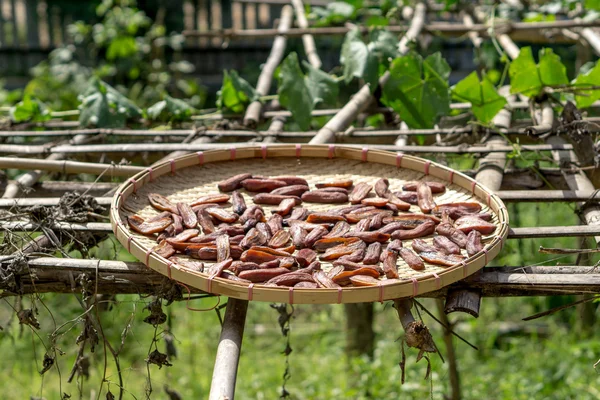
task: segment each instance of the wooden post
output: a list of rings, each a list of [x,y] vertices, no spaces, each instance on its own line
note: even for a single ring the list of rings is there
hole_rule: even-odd
[[[248,301],[229,298],[226,309],[213,372],[209,400],[234,400],[238,364],[240,355],[246,316],[248,305]]]

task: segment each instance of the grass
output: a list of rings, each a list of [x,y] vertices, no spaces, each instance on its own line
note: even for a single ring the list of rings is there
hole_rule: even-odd
[[[563,312],[570,317],[551,317],[539,322],[523,323],[519,319],[536,312],[542,299],[484,299],[480,318],[476,320],[461,316],[456,331],[480,348],[477,352],[458,340],[454,342],[458,355],[464,399],[597,399],[600,378],[591,365],[600,357],[600,342],[592,335],[587,337],[574,329],[574,311]],[[407,383],[400,385],[400,352],[398,338],[402,333],[394,311],[389,304],[377,304],[376,332],[377,342],[374,360],[359,358],[347,360],[344,353],[343,310],[342,306],[296,306],[291,335],[293,352],[290,356],[291,378],[287,387],[292,399],[312,399],[335,398],[354,399],[441,398],[448,392],[447,367],[437,356],[432,356],[432,381],[425,381],[426,361],[415,362],[415,351],[408,351]],[[150,367],[154,392],[151,398],[164,399],[163,385],[177,389],[184,398],[207,398],[219,332],[219,322],[214,312],[194,312],[186,310],[183,302],[170,307],[178,354],[171,367]],[[267,304],[251,303],[239,369],[237,396],[241,399],[273,399],[278,397],[282,381],[285,342],[278,327],[276,314]],[[1,375],[11,378],[3,381],[3,399],[22,399],[32,395],[51,399],[60,398],[59,375],[55,367],[43,376],[38,375],[44,350],[29,328],[22,328],[14,321],[1,335],[0,351],[4,359],[0,366]],[[135,310],[135,316],[121,356],[125,386],[130,393],[124,398],[143,398],[146,385],[146,357],[154,330],[142,322],[144,315],[138,300],[132,296],[121,296],[113,310],[102,315],[105,332],[117,347],[127,319]],[[64,391],[78,399],[76,384],[67,385],[65,381],[77,350],[74,341],[79,331],[75,328],[61,337],[58,346],[67,353],[59,358]],[[98,388],[102,374],[103,352],[100,344],[91,358],[90,378],[83,383],[83,398],[90,398],[90,393]],[[55,314],[75,316],[80,311],[69,296],[51,295],[43,300]],[[46,310],[40,310],[41,337],[53,330],[53,325]],[[433,320],[424,317],[441,345],[440,329]],[[503,333],[506,324],[527,328],[518,334]],[[110,362],[106,373],[109,380],[116,383],[115,368]],[[3,307],[2,322],[8,319],[7,307]],[[428,309],[434,309],[432,301],[424,300]],[[215,300],[207,299],[200,305],[207,306]],[[111,384],[111,391],[116,395],[117,387]],[[166,351],[161,340],[160,351]]]

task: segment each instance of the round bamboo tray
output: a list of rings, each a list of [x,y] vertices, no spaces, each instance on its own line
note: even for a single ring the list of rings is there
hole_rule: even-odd
[[[315,304],[369,302],[414,296],[438,289],[467,277],[482,268],[500,252],[508,232],[508,213],[502,201],[488,189],[465,175],[431,161],[407,155],[374,150],[322,145],[273,145],[201,152],[180,157],[149,168],[130,179],[119,188],[111,205],[111,224],[117,238],[132,254],[150,268],[177,281],[207,292],[240,299],[258,301]],[[217,182],[237,174],[247,172],[263,176],[296,175],[305,178],[312,187],[316,183],[334,179],[353,179],[355,183],[362,181],[372,183],[381,177],[389,178],[391,191],[401,190],[403,182],[421,180],[444,182],[447,188],[445,193],[433,196],[437,204],[467,201],[477,201],[483,206],[482,211],[493,213],[492,221],[497,227],[493,234],[484,237],[484,250],[451,268],[427,264],[424,271],[414,271],[399,259],[399,280],[381,280],[378,286],[332,289],[313,289],[264,286],[260,284],[245,284],[221,278],[208,279],[207,274],[187,269],[154,253],[155,240],[131,231],[126,222],[126,217],[135,214],[148,218],[159,213],[148,204],[147,195],[154,192],[166,196],[173,202],[190,202],[203,195],[218,192]],[[340,205],[306,203],[302,205],[314,211],[323,211]],[[247,204],[252,205],[250,193],[243,192]],[[321,267],[326,270],[332,265],[324,262]],[[263,206],[267,215],[273,206]],[[411,211],[419,211],[418,207],[412,206]],[[410,241],[404,241],[405,246],[410,246]]]

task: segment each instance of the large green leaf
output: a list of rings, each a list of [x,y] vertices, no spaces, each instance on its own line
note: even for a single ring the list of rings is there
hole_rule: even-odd
[[[439,52],[432,55],[423,60],[421,56],[415,52],[411,51],[406,55],[395,59],[392,63],[390,69],[390,78],[383,89],[383,95],[381,99],[384,104],[394,109],[407,124],[410,128],[432,128],[441,116],[446,115],[450,109],[450,98],[448,88],[448,77],[450,73],[450,68]]]
[[[566,73],[566,68],[562,63],[559,56],[554,53],[551,49],[546,48],[541,50],[539,54],[539,64],[536,64],[533,58],[531,47],[525,47],[520,50],[519,56],[510,64],[509,70],[509,74],[511,81],[511,93],[520,93],[527,96],[534,96],[540,94],[545,86],[554,86],[568,84],[568,79]]]
[[[307,72],[305,77],[305,81],[313,101],[313,105],[321,104],[333,106],[337,103],[339,88],[338,82],[336,78],[319,69],[318,70],[304,60],[303,65]]]
[[[80,106],[80,112],[79,121],[81,126],[111,127],[109,128],[123,127],[128,119],[133,119],[141,117],[142,113],[140,109],[132,102],[112,87],[96,78],[92,78],[89,83],[87,90],[82,95],[82,102]]]
[[[541,81],[544,86],[550,86],[567,85],[569,82],[566,71],[566,67],[561,61],[560,57],[549,48],[545,48],[541,50],[540,49],[538,69]]]
[[[307,72],[305,77],[300,67],[296,53],[291,53],[281,64],[278,76],[279,84],[278,91],[280,103],[292,113],[293,118],[302,130],[306,130],[310,128],[312,118],[311,115],[313,109],[319,104],[332,106],[336,104],[339,90],[337,78],[311,66],[309,63],[302,62]]]
[[[389,64],[388,60],[393,59],[398,56],[398,47],[397,49],[398,41],[397,36],[385,29],[375,29],[370,32],[369,36],[370,42],[367,47],[370,53],[374,53],[378,60],[387,66]]]
[[[597,62],[595,66],[586,73],[580,73],[572,83],[576,87],[587,87],[598,86],[600,83],[600,62]],[[575,93],[575,100],[578,108],[583,108],[591,106],[596,101],[600,99],[600,90],[596,89],[597,90],[577,90]]]
[[[45,104],[39,100],[29,95],[25,95],[22,101],[19,102],[10,108],[9,112],[12,121],[16,123],[27,122],[41,122],[49,120],[51,117],[51,112]]]
[[[183,100],[177,99],[166,95],[163,100],[158,102],[146,110],[146,115],[149,120],[167,122],[179,122],[189,120],[195,109]]]
[[[221,89],[218,93],[217,105],[221,110],[226,109],[236,113],[242,113],[248,104],[259,98],[254,88],[245,80],[239,76],[235,70],[227,71],[225,70]]]
[[[539,77],[536,64],[532,54],[531,47],[525,47],[520,50],[519,56],[511,62],[509,69],[509,74],[511,82],[510,93],[521,93],[528,96],[538,94],[543,86],[540,77]]]
[[[370,85],[372,92],[377,85],[378,75],[378,60],[375,52],[371,52],[363,41],[360,32],[358,28],[354,28],[347,33],[341,51],[340,62],[343,66],[343,72],[344,80],[348,83],[354,78],[361,78]]]
[[[507,102],[505,98],[497,93],[496,89],[485,77],[481,82],[479,79],[475,71],[456,84],[452,91],[454,97],[459,100],[471,103],[473,113],[479,122],[489,123],[494,117],[504,106]]]
[[[312,97],[299,64],[297,54],[291,52],[281,64],[279,76],[279,86],[278,91],[280,104],[282,105],[292,113],[294,119],[298,124],[302,130],[307,130],[310,128],[311,116],[314,104]]]

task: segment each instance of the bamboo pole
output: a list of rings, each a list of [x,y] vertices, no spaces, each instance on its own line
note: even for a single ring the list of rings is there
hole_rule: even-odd
[[[157,165],[168,160],[177,158],[184,155],[189,153],[192,150],[188,150],[189,146],[198,145],[203,145],[211,143],[212,139],[208,137],[203,136],[195,139],[190,142],[185,144],[185,149],[176,150],[157,161],[153,164]]]
[[[473,45],[476,49],[480,48],[483,42],[483,40],[476,31],[471,30],[470,32],[469,30],[468,36]],[[474,22],[471,16],[467,13],[463,13],[463,21],[464,25],[468,28],[470,28],[474,26]]]
[[[102,196],[109,190],[113,189],[119,185],[117,182],[76,182],[54,181],[42,181],[32,186],[32,191],[31,196],[35,196],[41,198],[56,197],[60,197],[66,192],[71,192],[76,191],[80,193],[86,192],[88,194],[95,197],[98,196]]]
[[[216,359],[213,371],[209,400],[224,400],[222,399],[234,400],[237,371],[241,350],[244,328],[248,305],[249,301],[230,298],[228,300],[221,333],[217,350]]]
[[[320,57],[318,55],[314,39],[311,34],[303,34],[302,37],[303,45],[305,52],[310,64],[316,69],[320,69],[322,64]],[[302,0],[291,0],[292,4],[295,10],[295,13],[298,26],[302,29],[308,29],[308,22],[305,15],[305,9]]]
[[[465,133],[473,133],[473,126],[457,126],[452,128],[414,129],[403,128],[399,129],[379,129],[357,128],[348,133],[347,137],[388,137],[402,135],[406,136],[425,135],[441,135]],[[318,131],[277,131],[277,133],[268,129],[264,131],[244,130],[208,130],[202,132],[202,136],[218,138],[225,137],[258,138],[270,136],[293,138],[312,138]],[[156,136],[167,137],[179,137],[191,135],[195,130],[158,131],[156,135],[153,130],[133,131],[122,130],[124,131],[110,133],[115,136],[136,137],[152,137]],[[39,136],[44,137],[69,136],[69,134],[52,135],[52,131],[15,131],[6,133],[5,137],[30,137]],[[525,135],[524,128],[531,126],[534,122],[530,119],[513,120],[513,127],[502,132],[511,135]],[[590,123],[587,130],[592,133],[600,132],[600,126],[596,125],[600,121],[599,117],[589,117],[584,120]],[[488,133],[497,133],[495,129],[486,129]],[[285,118],[285,116],[277,115],[272,118]],[[511,109],[520,108],[511,103]],[[0,138],[4,133],[0,132]]]
[[[503,22],[502,28],[510,32],[506,34],[522,40],[533,37],[532,32],[547,29],[591,28],[600,26],[600,21],[588,21],[562,20],[547,22]],[[251,38],[272,37],[277,35],[277,29],[230,29],[206,31],[185,30],[181,33],[186,37],[225,38]],[[468,26],[462,23],[442,22],[437,21],[428,24],[423,27],[423,31],[433,34],[455,37],[464,36],[471,32],[476,32],[481,35],[485,36],[490,28],[489,24],[475,24]],[[345,35],[350,28],[344,27],[326,27],[292,28],[286,33],[286,37],[299,37],[305,34],[330,36],[335,35]],[[393,33],[403,33],[409,30],[411,26],[401,25],[391,25],[386,28]],[[358,27],[364,32],[368,32],[368,27]]]
[[[327,123],[324,127],[320,129],[313,139],[310,140],[309,144],[319,144],[328,143],[334,141],[336,132],[344,131],[356,118],[362,112],[368,107],[373,98],[371,94],[371,88],[368,84],[363,86],[345,106],[331,119]],[[400,41],[398,46],[400,54],[405,54],[408,50],[408,43],[415,40],[420,33],[425,23],[426,9],[424,3],[418,3],[415,7],[415,12],[409,29]],[[387,70],[379,79],[379,86],[383,87],[391,75]]]
[[[108,176],[123,177],[128,177],[143,170],[144,167],[95,163],[91,163],[71,161],[29,159],[12,157],[0,157],[0,168],[29,169],[35,169],[37,171],[47,171],[60,172],[70,174],[86,173],[99,175],[104,173]]]
[[[497,33],[493,30],[495,38],[508,56],[513,60],[517,58],[519,54],[520,50],[511,37],[508,33]],[[485,21],[487,16],[485,12],[478,7],[475,11],[476,18],[480,21]]]
[[[240,148],[252,146],[252,143],[244,142],[233,142],[229,143],[188,143],[184,144],[176,143],[157,144],[153,143],[84,145],[76,146],[69,145],[59,146],[51,149],[51,153],[65,153],[69,154],[98,153],[146,152],[201,151],[219,149],[226,149],[231,147]],[[429,146],[407,145],[403,146],[380,144],[370,144],[368,148],[409,153],[443,153],[468,154],[498,152],[509,153],[514,151],[514,146],[498,146],[491,148],[484,146],[471,146],[464,144],[453,146]],[[45,161],[12,157],[0,157],[0,168],[43,168]],[[520,151],[537,151],[572,150],[573,146],[569,144],[554,145],[546,144],[520,145]],[[30,147],[23,148],[15,144],[12,148],[12,154],[38,154]],[[68,166],[75,162],[67,161],[47,161],[48,165],[59,165],[53,170],[62,171],[63,164]],[[366,146],[359,144],[344,144],[345,147],[362,148]],[[141,168],[142,167],[116,166],[109,166],[115,169]],[[107,164],[81,163],[77,162],[76,165],[105,165]],[[71,167],[67,172],[71,173],[74,171]],[[91,173],[95,173],[98,169],[94,169]],[[89,172],[87,171],[78,171],[74,172]]]
[[[94,282],[97,276],[97,294],[154,294],[163,289],[168,278],[148,268],[140,262],[127,262],[110,260],[72,259],[49,257],[28,259],[28,266],[17,273],[20,278],[20,293],[11,293],[8,283],[0,282],[0,290],[6,291],[1,296],[37,293],[72,293],[71,276],[81,273],[87,273]],[[461,281],[435,292],[431,292],[418,296],[428,298],[443,298],[448,290],[454,288],[478,288],[484,297],[527,296],[554,295],[578,293],[600,293],[600,274],[595,266],[583,266],[567,265],[565,266],[517,266],[485,268],[481,276],[468,281]],[[0,263],[10,262],[15,255],[0,256]],[[190,286],[191,294],[205,293]]]
[[[4,199],[0,199],[0,208],[24,207],[41,206],[54,206],[58,205],[60,201],[60,197],[38,198],[23,197],[23,198]],[[104,206],[109,206],[112,200],[112,197],[96,197],[95,200],[99,205]]]
[[[583,190],[596,194],[597,191],[595,186],[585,174],[584,172],[580,171],[573,174],[564,173],[564,177],[570,189],[577,192]],[[582,209],[582,218],[584,223],[591,226],[600,225],[600,208],[595,204],[585,201],[579,205]],[[553,159],[561,164],[578,162],[578,158],[574,151],[554,151],[552,154]],[[547,143],[552,144],[563,144],[567,142],[562,138],[557,136],[553,136],[547,139]],[[596,245],[600,245],[600,236],[595,236]]]
[[[493,191],[500,190],[506,165],[506,153],[490,153],[479,160],[479,169],[476,175],[475,179]],[[459,291],[449,291],[445,305],[445,311],[447,314],[453,312],[463,312],[478,318],[481,302],[481,296],[479,291],[475,290],[463,290]],[[500,130],[509,129],[511,122],[511,112],[507,109],[503,109],[492,119],[492,124]],[[493,149],[497,146],[506,146],[506,141],[503,136],[499,135],[492,135],[486,142],[486,147]],[[504,86],[499,90],[500,94],[508,98],[509,104],[513,99],[509,92],[509,87]],[[474,275],[480,274],[480,271]]]
[[[42,175],[43,171],[42,169],[38,169],[24,173],[21,175],[12,183],[6,187],[2,198],[14,198],[19,194],[22,188],[28,188],[34,185],[39,180]],[[72,139],[72,143],[76,145],[78,144],[85,143],[89,138],[85,135],[77,135]],[[47,160],[52,162],[66,158],[66,155],[61,153],[48,155]],[[40,151],[37,153],[45,154],[45,151]]]
[[[217,112],[214,113],[192,116],[192,120],[209,120],[230,119],[241,118],[243,115],[229,113],[225,114]],[[265,111],[262,116],[266,119],[276,117],[291,117],[291,112],[284,110],[277,111]],[[335,115],[343,109],[320,109],[318,110],[313,110],[311,116],[315,117]],[[374,107],[363,111],[373,114],[377,113],[390,114],[394,112],[391,108],[381,107]],[[469,110],[471,107],[471,103],[450,103],[450,110]],[[525,109],[529,109],[529,103],[526,101],[512,103],[512,108]],[[600,101],[596,101],[590,106],[595,108],[600,107]],[[588,120],[592,120],[590,117]]]
[[[554,125],[554,111],[552,105],[548,101],[544,101],[540,106],[539,110],[536,111],[535,120],[536,124],[528,127],[523,130],[525,134],[537,136],[549,133],[553,131]]]
[[[292,24],[293,18],[293,10],[291,6],[287,5],[282,8],[279,26],[277,29],[278,34],[273,41],[271,52],[262,68],[256,87],[256,93],[260,96],[266,96],[270,91],[275,70],[281,62],[285,52],[287,39],[284,35]],[[245,126],[251,127],[255,128],[260,119],[262,108],[262,103],[258,100],[254,100],[247,108],[243,121]]]
[[[583,37],[592,48],[596,54],[596,55],[600,55],[600,36],[597,31],[593,30],[593,29],[588,27],[588,28],[581,29],[579,33],[581,37]]]

